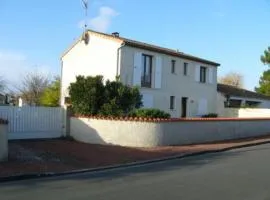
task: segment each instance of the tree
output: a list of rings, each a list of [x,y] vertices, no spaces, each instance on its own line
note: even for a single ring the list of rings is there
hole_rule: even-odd
[[[96,115],[101,108],[104,103],[105,99],[105,88],[103,82],[103,77],[101,76],[97,76],[93,77],[89,76],[87,77],[81,76],[77,76],[76,78],[76,82],[70,84],[69,91],[73,111],[77,114],[90,115]]]
[[[260,78],[259,83],[259,87],[255,87],[255,91],[261,94],[267,95],[270,96],[270,70],[265,70],[267,71],[264,71],[262,76]]]
[[[230,85],[235,87],[242,88],[243,86],[243,76],[241,74],[233,72],[231,72],[229,73],[224,76],[219,78],[218,82],[224,84]]]
[[[38,106],[41,105],[40,99],[43,94],[45,90],[48,86],[49,84],[49,80],[47,76],[41,73],[35,72],[31,73],[26,74],[18,88],[20,95],[25,102],[30,105],[34,105]]]
[[[4,79],[0,76],[0,92],[3,92],[5,88],[5,83]]]
[[[126,116],[132,109],[138,108],[142,105],[140,92],[138,88],[131,87],[124,85],[119,81],[107,81],[105,85],[103,83],[103,76],[97,76],[93,77],[89,76],[87,77],[81,76],[76,76],[76,83],[71,83],[69,90],[70,97],[73,110],[76,114],[91,115],[116,116]]]
[[[60,94],[60,77],[55,77],[55,80],[51,82],[47,88],[45,88],[43,94],[41,96],[40,100],[40,104],[43,106],[51,107],[55,107],[59,106]]]
[[[262,76],[260,78],[259,83],[259,87],[255,87],[255,91],[262,94],[270,96],[270,70],[265,70],[267,71],[264,71]],[[270,47],[268,47],[261,56],[261,62],[264,64],[270,65]]]
[[[270,65],[270,45],[264,52],[262,56],[261,54],[261,61],[263,64],[267,64]]]

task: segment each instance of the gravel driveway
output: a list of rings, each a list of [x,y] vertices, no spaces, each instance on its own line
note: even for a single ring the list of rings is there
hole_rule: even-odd
[[[181,155],[194,152],[198,152],[208,150],[216,150],[236,146],[261,142],[270,142],[270,136],[266,137],[244,140],[230,141],[211,144],[192,145],[180,146],[173,146],[149,148],[132,148],[116,146],[87,144],[79,142],[61,139],[41,140],[31,140],[15,141],[9,142],[9,161],[0,163],[0,177],[4,177],[12,175],[16,175],[33,173],[54,172],[63,172],[73,170],[99,167],[111,165],[120,164],[159,158],[176,155]]]

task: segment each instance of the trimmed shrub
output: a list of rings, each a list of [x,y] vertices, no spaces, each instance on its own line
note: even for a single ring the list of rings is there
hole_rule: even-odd
[[[154,118],[170,118],[170,114],[158,109],[153,109],[141,108],[143,109],[138,109],[134,110],[131,112],[129,114],[130,117],[137,117]]]
[[[135,87],[130,87],[125,85],[118,80],[114,81],[107,81],[105,86],[103,80],[103,76],[94,76],[96,77],[88,76],[87,77],[81,76],[76,76],[76,82],[70,84],[69,91],[72,108],[75,114],[86,115],[116,116],[127,116],[127,114],[133,110],[141,107],[142,105],[141,99],[142,97],[140,94],[139,89]]]
[[[214,113],[208,113],[210,114],[202,115],[202,118],[217,118],[218,116],[218,114]]]
[[[133,110],[141,107],[142,105],[141,98],[142,98],[140,94],[139,89],[135,87],[129,87],[118,81],[109,81],[109,79],[106,83],[105,88],[105,103],[101,108],[98,114],[100,115],[107,116],[127,116],[127,114]]]
[[[77,114],[92,115],[96,115],[104,103],[105,98],[104,94],[105,88],[103,82],[103,77],[101,76],[92,77],[90,76],[86,77],[82,76],[77,76],[76,78],[76,82],[70,84],[69,90],[72,106],[73,111]]]

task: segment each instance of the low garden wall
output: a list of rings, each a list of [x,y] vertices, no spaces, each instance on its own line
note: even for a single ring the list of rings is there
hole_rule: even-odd
[[[3,120],[0,119],[0,162],[2,161],[6,161],[8,158],[8,128],[7,121]]]
[[[146,119],[132,119],[128,118],[124,119],[100,118],[72,117],[70,123],[70,135],[76,140],[88,143],[97,144],[108,144],[135,147],[149,147],[173,145],[177,145],[192,144],[210,142],[244,138],[261,136],[270,134],[270,118],[207,118],[181,119],[162,119],[158,120]]]
[[[234,118],[232,117],[241,118],[261,118],[263,117],[270,118],[270,109],[260,108],[224,108],[219,114],[220,117],[229,117]]]

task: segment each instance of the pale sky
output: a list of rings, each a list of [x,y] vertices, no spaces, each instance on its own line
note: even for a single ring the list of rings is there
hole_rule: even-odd
[[[108,33],[118,31],[123,36],[129,38],[179,50],[192,55],[222,63],[217,75],[223,75],[231,71],[241,73],[244,77],[244,84],[245,88],[253,90],[258,83],[260,75],[267,67],[262,64],[259,58],[265,48],[270,45],[270,0],[264,0],[186,0],[89,0],[89,15],[87,22],[92,29]],[[20,1],[0,0],[0,75],[11,85],[16,85],[25,73],[31,71],[39,71],[52,75],[60,74],[60,54],[83,32],[82,27],[84,20],[84,13],[81,0],[54,0],[40,1],[28,0]]]

